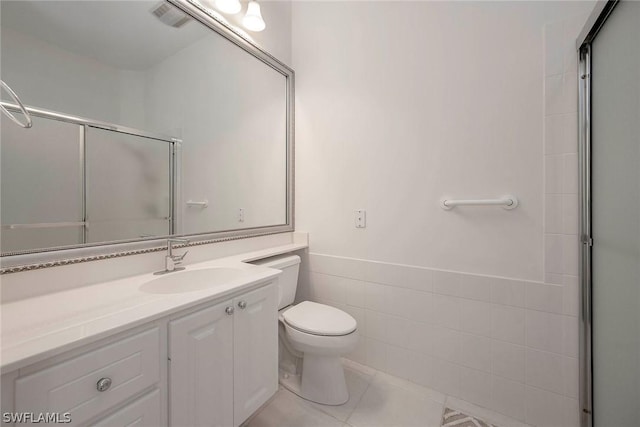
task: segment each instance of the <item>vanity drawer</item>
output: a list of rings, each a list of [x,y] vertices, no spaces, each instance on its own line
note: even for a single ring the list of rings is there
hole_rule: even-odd
[[[158,382],[160,377],[160,336],[158,327],[110,344],[48,368],[17,379],[15,383],[15,411],[20,412],[44,413],[49,412],[70,413],[71,421],[70,425],[78,425]],[[101,383],[103,391],[99,390]]]
[[[90,425],[94,427],[127,427],[131,426],[140,427],[157,427],[161,425],[161,410],[160,391],[157,389],[138,399],[112,414]]]

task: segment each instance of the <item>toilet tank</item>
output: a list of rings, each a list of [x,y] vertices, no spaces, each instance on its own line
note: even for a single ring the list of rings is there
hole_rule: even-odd
[[[279,292],[278,301],[278,310],[294,303],[297,288],[299,267],[301,261],[299,256],[295,255],[281,255],[254,261],[250,263],[283,271],[281,275],[278,279],[278,288]]]

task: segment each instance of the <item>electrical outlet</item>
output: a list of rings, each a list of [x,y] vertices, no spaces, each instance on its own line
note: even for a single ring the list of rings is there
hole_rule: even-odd
[[[244,222],[245,220],[245,215],[244,208],[239,208],[238,213],[238,222]]]
[[[355,227],[358,228],[366,228],[366,211],[362,209],[355,211]]]

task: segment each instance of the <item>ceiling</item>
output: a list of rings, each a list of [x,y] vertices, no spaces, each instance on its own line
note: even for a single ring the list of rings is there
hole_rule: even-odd
[[[10,1],[2,0],[1,5],[1,25],[42,40],[76,54],[92,58],[113,67],[129,70],[145,70],[213,32],[194,20],[188,22],[180,28],[174,28],[163,23],[150,12],[161,2],[157,0],[111,1]]]

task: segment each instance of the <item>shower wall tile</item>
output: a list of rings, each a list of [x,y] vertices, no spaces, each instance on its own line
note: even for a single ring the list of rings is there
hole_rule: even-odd
[[[549,155],[545,157],[545,190],[546,194],[560,194],[563,192],[564,160],[562,155]]]
[[[564,194],[562,197],[562,233],[568,235],[578,235],[578,223],[579,219],[578,214],[578,194]]]
[[[431,386],[433,388],[437,391],[454,396],[460,397],[461,382],[460,365],[456,364],[440,359],[435,358],[432,360],[433,364],[433,378]]]
[[[579,279],[577,276],[567,275],[562,276],[563,290],[563,314],[577,317],[579,314]]]
[[[518,382],[524,383],[525,377],[525,355],[526,347],[492,339],[492,371],[495,375],[509,379]]]
[[[563,275],[558,273],[545,272],[545,280],[544,282],[548,284],[562,284],[563,282]]]
[[[563,233],[563,222],[564,218],[563,213],[563,194],[547,194],[545,197],[545,231],[548,233],[559,234]]]
[[[433,292],[437,294],[448,295],[453,296],[457,296],[459,293],[460,284],[462,275],[453,272],[441,271],[434,271],[433,276]]]
[[[576,110],[562,116],[562,138],[559,142],[561,149],[559,150],[563,153],[577,153],[578,147],[578,112]]]
[[[527,385],[526,390],[526,409],[525,422],[529,424],[541,427],[574,426],[580,425],[572,422],[570,413],[575,409],[577,415],[577,408],[573,400],[562,395],[533,387]]]
[[[491,336],[492,338],[516,344],[525,344],[525,310],[521,308],[508,307],[495,305],[492,310],[492,331]]]
[[[563,394],[565,386],[563,379],[563,372],[564,360],[563,356],[557,354],[535,350],[528,347],[526,354],[526,384],[532,386],[560,394]]]
[[[525,385],[520,383],[496,376],[492,376],[492,388],[491,390],[493,407],[496,411],[521,421],[525,421],[525,407],[526,403],[525,390]]]
[[[545,149],[544,154],[546,155],[563,154],[562,148],[563,144],[564,132],[566,126],[565,124],[566,120],[564,115],[553,115],[545,117],[545,130],[544,134],[545,142]]]
[[[366,337],[366,348],[365,350],[366,354],[365,358],[366,362],[366,365],[370,366],[378,370],[384,371],[384,372],[388,371],[387,362],[387,345],[380,341]]]
[[[525,291],[525,282],[516,280],[501,278],[496,278],[492,281],[491,294],[491,301],[496,304],[520,307],[524,307]]]
[[[492,393],[487,393],[487,387],[492,383],[492,378],[490,374],[463,366],[460,370],[460,395],[459,397],[467,401],[475,403],[481,406],[490,408],[493,407]]]
[[[492,304],[484,302],[460,298],[459,307],[460,330],[481,336],[490,337],[492,329]],[[490,291],[486,294],[490,296]]]
[[[578,318],[573,316],[563,316],[563,325],[562,329],[563,337],[563,342],[562,351],[564,355],[576,358],[579,357],[579,325]]]
[[[526,310],[526,346],[532,348],[562,354],[563,348],[563,319],[562,315],[531,310]]]
[[[577,130],[578,116],[576,111],[567,113],[550,115],[545,116],[545,131],[544,135],[545,139],[545,155],[568,154],[577,152],[578,144],[578,135]]]
[[[543,426],[579,426],[579,414],[577,398],[578,384],[578,317],[579,312],[578,273],[579,244],[578,237],[578,125],[577,56],[575,40],[586,19],[586,14],[545,27],[545,112],[544,153],[543,160],[545,164],[545,257],[545,281],[548,285],[527,288],[526,337],[526,423]]]
[[[460,299],[456,297],[434,294],[433,298],[434,322],[435,324],[454,329],[459,329],[460,325],[460,318],[459,313]]]
[[[578,270],[579,244],[578,235],[563,235],[563,273],[569,275],[577,274]]]
[[[460,364],[467,367],[486,372],[492,373],[492,345],[493,341],[489,338],[463,333],[460,338],[461,345]]]
[[[577,73],[573,72],[567,72],[562,75],[562,95],[560,100],[559,113],[567,113],[576,112],[578,109],[578,92]]]
[[[563,367],[564,393],[568,397],[576,399],[579,397],[579,361],[577,358],[567,357],[563,357]]]
[[[483,276],[464,274],[461,278],[460,284],[457,296],[481,301],[491,302],[491,292],[492,278],[488,276]]]
[[[526,307],[530,309],[552,312],[553,313],[563,313],[563,287],[558,285],[538,283],[532,283],[526,287]]]
[[[564,100],[565,94],[563,74],[556,74],[545,77],[544,85],[545,91],[544,95],[545,101],[545,110],[546,114],[559,114],[568,111],[564,111],[564,106],[566,103]]]
[[[563,155],[562,175],[562,194],[577,194],[579,190],[578,185],[578,160],[577,153],[572,153]]]
[[[545,237],[545,269],[547,273],[551,273],[562,274],[564,270],[563,255],[563,236],[556,234],[547,234]]]

